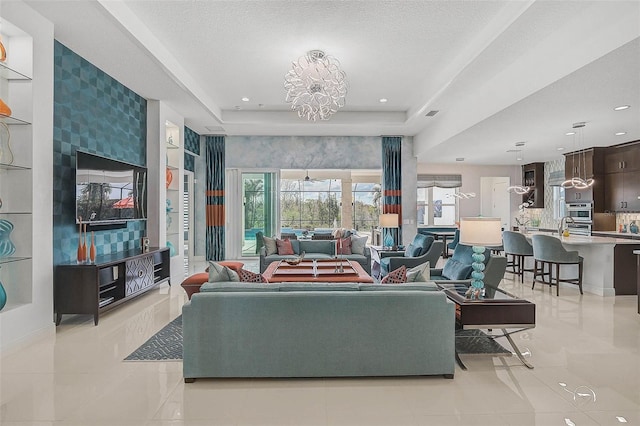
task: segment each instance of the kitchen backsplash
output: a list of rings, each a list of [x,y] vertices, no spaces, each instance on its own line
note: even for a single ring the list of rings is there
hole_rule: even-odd
[[[624,227],[625,224],[628,233],[629,231],[629,226],[632,221],[635,221],[636,225],[640,226],[640,213],[617,213],[616,216],[616,230],[619,230],[621,225]]]

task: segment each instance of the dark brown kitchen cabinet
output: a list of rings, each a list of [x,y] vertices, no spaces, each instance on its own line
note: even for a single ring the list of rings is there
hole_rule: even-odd
[[[572,177],[591,178],[596,175],[600,175],[604,173],[604,158],[605,148],[599,147],[596,147],[565,154],[565,179],[571,179]]]
[[[605,175],[605,203],[608,210],[622,212],[640,212],[640,177],[640,171],[611,173]]]
[[[607,148],[604,160],[604,165],[605,173],[628,172],[640,170],[640,142],[636,142]]]
[[[544,208],[544,163],[539,162],[525,165],[522,166],[522,174],[523,172],[522,181],[524,186],[528,186],[530,189],[529,193],[523,195],[522,203],[530,203],[529,208]]]

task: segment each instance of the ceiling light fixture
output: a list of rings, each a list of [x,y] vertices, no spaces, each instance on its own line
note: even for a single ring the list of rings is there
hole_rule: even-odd
[[[626,134],[628,132],[617,132],[616,131],[615,136],[621,136]]]
[[[568,132],[564,134],[567,136],[571,136],[576,134],[576,132]]]
[[[508,187],[506,191],[520,195],[524,195],[530,192],[530,186],[518,185],[513,185]],[[515,145],[517,148],[513,150],[509,150],[506,152],[515,152],[516,161],[523,161],[523,149],[518,149],[524,147],[525,142],[516,142]]]
[[[615,111],[619,111],[624,110],[630,108],[630,105],[620,105],[622,106],[618,106],[614,108]]]
[[[248,102],[251,100],[247,97],[244,97],[240,99],[244,102]]]
[[[297,62],[292,62],[292,68],[285,76],[286,102],[291,103],[291,109],[297,111],[299,117],[312,121],[321,120],[328,120],[335,113],[344,106],[347,89],[346,73],[340,69],[340,63],[336,58],[327,55],[321,50],[312,50],[299,58]]]
[[[584,127],[586,126],[586,122],[578,122],[573,124],[572,128],[576,129],[577,134],[574,137],[574,150],[572,154],[572,166],[573,174],[572,178],[566,180],[560,185],[566,189],[570,188],[583,189],[591,187],[594,183],[594,179],[586,177],[586,154],[584,150],[582,152],[578,152],[582,147],[584,139]],[[576,168],[576,156],[578,160]],[[582,156],[582,165],[580,164]]]
[[[379,99],[380,104],[381,103],[385,103],[388,102],[388,99],[384,98],[383,98]]]
[[[454,160],[458,162],[463,162],[464,160],[464,158],[463,157],[459,157]]]
[[[564,147],[557,147],[557,149],[556,147],[557,151],[561,151],[564,150]]]

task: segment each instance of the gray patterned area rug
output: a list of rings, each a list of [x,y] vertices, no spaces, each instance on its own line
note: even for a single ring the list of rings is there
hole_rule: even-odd
[[[462,354],[505,355],[511,355],[512,352],[505,348],[493,339],[487,336],[483,331],[475,329],[470,329],[468,330],[456,330],[455,346],[458,354]]]
[[[183,357],[182,316],[180,315],[163,328],[127,357],[126,356],[125,361],[181,361]]]

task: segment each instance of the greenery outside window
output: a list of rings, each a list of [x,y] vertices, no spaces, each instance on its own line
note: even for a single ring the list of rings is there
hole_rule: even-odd
[[[417,226],[454,226],[458,217],[458,207],[457,198],[454,194],[458,192],[457,188],[443,188],[435,186],[427,188],[417,188]]]
[[[336,228],[341,222],[341,216],[340,205],[342,196],[340,179],[305,180],[301,179],[281,179],[280,190],[280,207],[281,211],[280,218],[281,231],[312,230],[318,228]]]
[[[352,183],[353,215],[353,225],[356,230],[367,232],[378,226],[380,212],[381,190],[381,185],[377,183]]]

